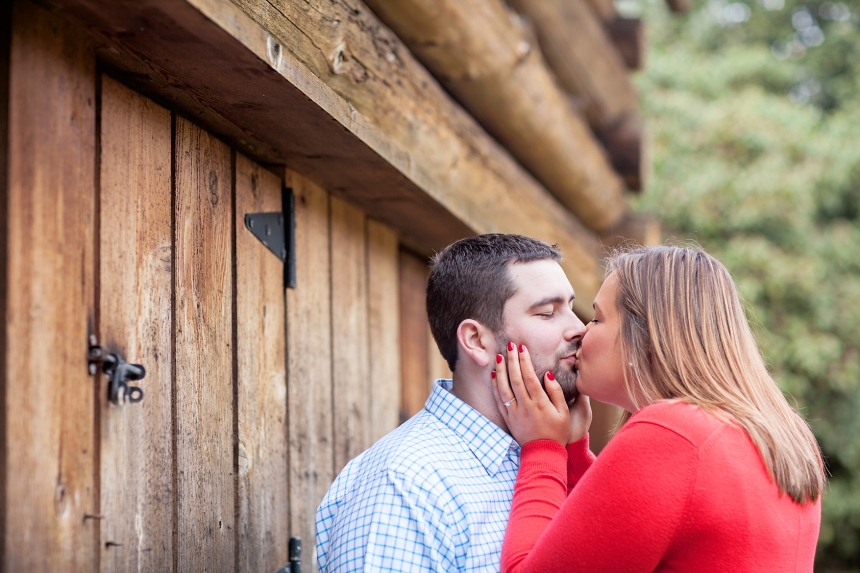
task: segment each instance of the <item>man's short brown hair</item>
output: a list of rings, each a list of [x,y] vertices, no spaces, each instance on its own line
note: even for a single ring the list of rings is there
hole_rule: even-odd
[[[544,260],[561,261],[562,257],[558,245],[551,245],[533,238],[512,234],[485,234],[466,238],[449,245],[434,257],[427,288],[426,307],[432,334],[442,354],[453,373],[458,359],[457,329],[463,320],[470,319],[476,320],[497,334],[503,329],[503,316],[505,304],[516,292],[508,267],[512,264]]]

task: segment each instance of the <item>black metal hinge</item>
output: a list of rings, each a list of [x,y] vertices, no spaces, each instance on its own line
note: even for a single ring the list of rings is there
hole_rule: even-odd
[[[284,286],[290,288],[296,288],[296,272],[295,265],[296,261],[295,244],[295,204],[292,189],[284,187],[282,202],[282,212],[256,213],[246,214],[244,218],[246,228],[284,263]]]

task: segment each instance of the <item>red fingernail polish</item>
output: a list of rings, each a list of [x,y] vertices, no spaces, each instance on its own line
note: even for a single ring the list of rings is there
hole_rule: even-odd
[[[519,351],[520,353],[524,353],[525,352],[525,348],[524,345],[521,344],[519,347]]]
[[[501,364],[503,360],[503,356],[501,354],[497,354],[496,358],[496,362],[497,364]]]
[[[491,378],[494,379],[496,378],[496,373],[493,369],[493,371],[491,371]]]
[[[554,375],[552,371],[548,371],[547,374],[548,379],[553,381],[555,380]]]
[[[515,347],[513,342],[509,342],[508,345],[508,349],[509,351],[513,351]]]

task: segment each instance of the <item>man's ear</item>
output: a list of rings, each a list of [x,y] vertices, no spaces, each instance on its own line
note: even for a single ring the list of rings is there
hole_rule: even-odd
[[[494,357],[496,352],[496,343],[494,334],[484,325],[479,322],[472,319],[467,319],[461,322],[457,330],[457,337],[461,353],[482,367],[487,366]]]

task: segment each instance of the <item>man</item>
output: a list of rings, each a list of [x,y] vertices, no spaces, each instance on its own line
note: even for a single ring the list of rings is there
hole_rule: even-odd
[[[423,410],[350,462],[336,479],[317,510],[317,554],[320,570],[327,573],[361,571],[498,571],[502,544],[519,463],[519,446],[510,436],[494,398],[490,374],[497,358],[509,343],[527,345],[539,377],[551,369],[570,400],[575,395],[575,353],[586,328],[570,308],[575,294],[560,266],[561,254],[557,247],[519,235],[490,234],[472,237],[453,243],[435,257],[427,289],[427,312],[434,339],[453,373],[453,380],[437,380]]]

